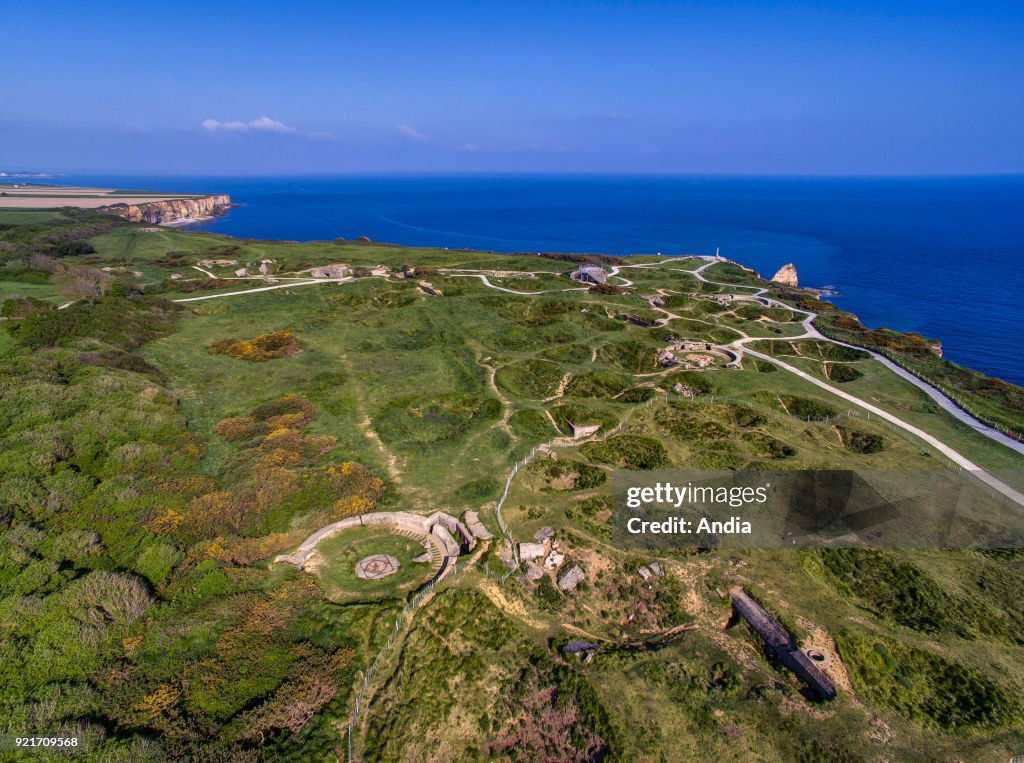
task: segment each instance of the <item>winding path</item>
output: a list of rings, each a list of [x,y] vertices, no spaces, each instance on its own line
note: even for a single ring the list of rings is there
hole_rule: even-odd
[[[804,315],[803,325],[804,334],[785,338],[784,342],[803,339],[814,339],[827,342],[866,353],[891,371],[920,389],[952,416],[975,431],[1019,453],[1024,454],[1024,444],[981,422],[962,409],[950,398],[933,386],[915,376],[884,356],[868,349],[830,338],[824,335],[813,326],[813,321],[818,317],[817,313],[800,309],[763,295],[767,292],[766,288],[729,284],[709,280],[703,276],[702,271],[716,263],[710,262],[693,271],[681,271],[692,273],[697,279],[710,284],[752,289],[751,297],[759,297],[771,306],[783,308]],[[759,341],[755,338],[747,338],[734,341],[732,345],[742,347],[744,352],[773,361],[766,356],[742,346],[748,341]],[[830,385],[823,385],[841,396],[850,397]],[[868,409],[868,403],[859,403]],[[782,367],[786,364],[776,363]]]

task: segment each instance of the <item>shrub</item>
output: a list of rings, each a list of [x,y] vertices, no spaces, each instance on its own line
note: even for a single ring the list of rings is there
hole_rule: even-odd
[[[670,464],[668,454],[663,444],[652,438],[636,435],[620,435],[604,441],[589,442],[582,446],[582,452],[588,458],[596,462],[631,469],[647,470],[661,468]]]
[[[835,428],[839,434],[844,448],[853,452],[863,454],[872,454],[884,450],[884,440],[881,436],[844,426],[838,425]]]
[[[905,718],[949,731],[962,733],[977,728],[1000,727],[1012,721],[1020,711],[1020,701],[990,678],[976,670],[927,651],[894,641],[873,637],[849,636],[837,640],[842,657],[849,669],[854,688],[866,699],[890,708]]]
[[[262,335],[246,340],[223,339],[216,341],[209,345],[208,350],[209,354],[221,354],[251,362],[262,362],[296,355],[299,351],[297,340],[293,332],[285,330]]]
[[[487,477],[465,483],[455,491],[455,496],[460,499],[473,502],[490,500],[497,497],[501,487],[501,483],[493,477]]]
[[[67,600],[70,613],[76,618],[84,622],[95,624],[111,621],[118,624],[130,624],[140,617],[153,600],[146,585],[140,578],[123,572],[95,571],[75,582],[67,589]]]

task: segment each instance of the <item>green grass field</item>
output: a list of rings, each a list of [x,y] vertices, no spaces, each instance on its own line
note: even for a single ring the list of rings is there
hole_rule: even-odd
[[[0,280],[0,297],[22,310],[11,320],[0,321],[0,715],[25,727],[49,708],[61,724],[83,724],[98,754],[112,758],[338,760],[356,694],[375,663],[354,733],[355,756],[364,760],[1004,760],[1024,749],[1024,556],[1016,549],[865,549],[643,551],[614,546],[611,531],[611,479],[617,469],[888,469],[918,475],[924,485],[953,473],[917,440],[876,420],[857,415],[856,406],[785,370],[748,356],[741,369],[661,367],[655,358],[669,337],[725,343],[756,336],[757,348],[923,429],[1012,484],[1023,487],[1020,457],[946,415],[926,395],[873,360],[808,341],[787,342],[802,331],[796,312],[742,302],[718,305],[709,296],[739,288],[701,284],[690,273],[703,259],[630,258],[651,268],[622,268],[634,286],[610,294],[582,290],[565,275],[575,264],[567,259],[383,246],[366,242],[265,242],[160,228],[156,233],[84,213],[0,213],[0,260],[24,281]],[[311,574],[274,561],[317,528],[370,507],[460,516],[468,508],[497,535],[493,509],[512,465],[540,443],[571,435],[571,425],[601,424],[597,440],[557,443],[516,475],[502,513],[516,541],[550,527],[564,557],[559,572],[542,568],[536,581],[517,573],[500,584],[502,538],[478,546],[479,566],[462,559],[414,612],[401,610],[431,573],[418,542],[383,530],[360,527],[321,542]],[[823,652],[840,696],[831,703],[814,703],[743,625],[730,627],[727,590],[745,585],[803,645]],[[55,253],[65,239],[85,241],[93,250],[59,257],[63,268],[113,267],[116,292],[58,312],[14,297],[57,298],[53,286],[26,267],[30,251]],[[210,353],[211,344],[248,342],[273,331],[294,333],[296,346],[274,358]],[[358,277],[343,282],[222,295],[286,282],[284,278],[329,263],[349,263]],[[374,552],[395,555],[400,572],[378,581],[360,580],[353,567]],[[729,262],[706,269],[707,277],[739,286],[764,284]],[[586,578],[571,594],[556,587],[559,573],[574,564]],[[593,642],[598,650],[589,663],[561,648],[571,639]],[[272,259],[275,283],[233,272]],[[666,574],[644,580],[638,570],[656,560]],[[461,271],[511,272],[487,277],[502,292]],[[435,297],[416,287],[420,279],[442,291]],[[399,278],[402,265],[416,266],[415,278]],[[643,327],[622,316],[667,323]],[[643,298],[660,293],[663,312]]]
[[[431,571],[430,563],[414,563],[413,559],[424,553],[424,547],[414,539],[394,534],[379,528],[359,527],[344,532],[317,545],[316,576],[329,600],[340,603],[402,597],[408,592],[426,581]],[[362,558],[377,554],[387,554],[396,558],[401,566],[396,573],[377,580],[364,580],[355,575],[355,566]]]

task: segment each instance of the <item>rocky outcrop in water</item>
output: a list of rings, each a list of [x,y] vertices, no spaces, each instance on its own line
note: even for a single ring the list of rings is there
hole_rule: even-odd
[[[795,288],[798,288],[798,276],[795,266],[791,263],[787,263],[772,277],[771,281]]]
[[[104,212],[117,215],[131,222],[166,223],[186,219],[206,218],[223,214],[231,205],[229,195],[220,194],[199,197],[172,199],[134,204],[113,204],[99,209]]]

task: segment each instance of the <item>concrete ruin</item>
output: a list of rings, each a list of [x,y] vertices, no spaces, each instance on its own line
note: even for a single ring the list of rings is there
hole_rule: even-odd
[[[328,278],[335,279],[346,278],[352,276],[352,270],[349,265],[342,263],[333,264],[312,268],[309,272],[310,276],[316,278]]]
[[[568,424],[572,433],[572,439],[580,439],[594,434],[601,428],[601,424],[578,425],[568,420]]]
[[[573,591],[586,577],[584,572],[578,565],[574,565],[571,569],[558,578],[557,585],[560,590],[567,593]]]
[[[598,285],[605,284],[607,280],[608,275],[600,265],[581,265],[570,272],[568,277],[572,280],[577,282]]]
[[[789,633],[776,621],[740,585],[730,589],[733,613],[730,624],[743,619],[762,638],[768,658],[776,658],[803,680],[819,700],[830,700],[836,697],[835,685],[829,677],[814,664],[814,660],[799,649],[794,637]]]
[[[546,550],[543,543],[521,542],[518,548],[520,560],[529,561],[541,558],[546,555]]]
[[[348,529],[362,526],[369,527],[378,526],[421,539],[430,550],[432,555],[440,559],[440,567],[435,579],[439,579],[448,573],[459,556],[464,544],[471,552],[476,544],[476,539],[470,530],[459,520],[443,512],[425,516],[404,512],[373,512],[344,519],[321,528],[303,541],[294,552],[277,556],[273,561],[291,564],[303,570],[320,542]]]
[[[470,510],[464,513],[463,518],[465,524],[476,539],[481,540],[488,540],[494,537],[482,523],[477,512]]]

